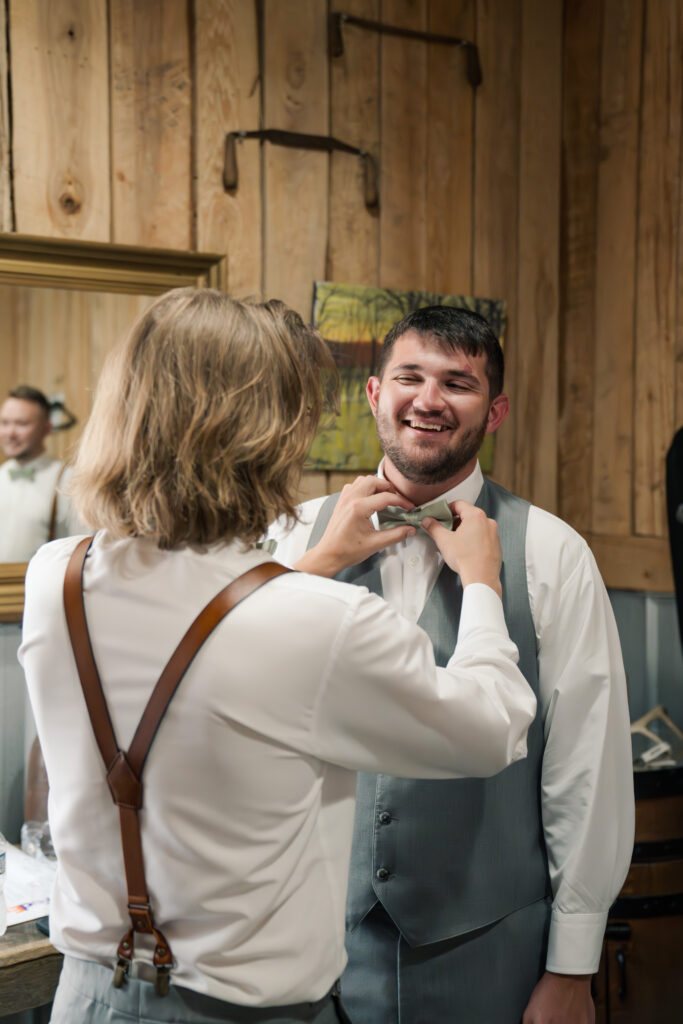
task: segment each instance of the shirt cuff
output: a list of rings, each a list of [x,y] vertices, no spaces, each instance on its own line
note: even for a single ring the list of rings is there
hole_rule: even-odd
[[[507,637],[508,633],[504,615],[502,602],[494,590],[484,583],[470,583],[463,590],[463,596],[458,636],[463,637],[475,629],[485,624],[487,629],[493,629]]]
[[[555,907],[552,911],[550,927],[546,969],[558,974],[593,974],[597,972],[600,960],[603,939],[607,921],[608,912],[589,914],[564,913]]]

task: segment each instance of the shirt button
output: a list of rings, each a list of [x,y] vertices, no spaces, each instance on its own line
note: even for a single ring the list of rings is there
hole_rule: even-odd
[[[388,824],[392,819],[390,813],[386,811],[382,811],[379,815],[379,822],[382,824]]]
[[[382,881],[386,880],[389,876],[390,872],[386,867],[380,867],[375,874],[377,878]]]
[[[408,565],[412,568],[416,568],[420,563],[420,558],[414,555],[408,559]]]

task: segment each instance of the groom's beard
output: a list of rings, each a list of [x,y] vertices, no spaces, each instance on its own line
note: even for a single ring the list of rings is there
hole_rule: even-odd
[[[454,435],[452,444],[438,447],[425,444],[424,449],[414,446],[409,450],[400,437],[394,421],[388,415],[384,415],[378,405],[376,421],[377,434],[384,454],[406,479],[419,484],[432,484],[448,480],[458,474],[477,454],[484,440],[488,423],[488,411],[481,424],[471,427],[459,436]]]

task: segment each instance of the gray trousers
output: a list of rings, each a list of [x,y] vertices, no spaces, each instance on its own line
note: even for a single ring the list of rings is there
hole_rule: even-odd
[[[342,1020],[330,995],[314,1003],[304,1003],[282,1007],[248,1008],[200,994],[171,984],[167,997],[156,996],[153,983],[133,978],[126,981],[121,989],[112,986],[113,970],[103,965],[66,956],[52,1010],[51,1024],[169,1024],[213,1024],[217,1021],[240,1024],[338,1024]]]
[[[344,1006],[353,1024],[519,1024],[534,987],[544,972],[551,905],[549,899],[543,899],[477,931],[452,939],[417,947],[409,946],[379,902],[347,936],[348,965],[341,982]]]

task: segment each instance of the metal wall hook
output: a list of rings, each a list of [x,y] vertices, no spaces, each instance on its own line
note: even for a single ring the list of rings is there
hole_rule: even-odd
[[[227,133],[225,140],[223,176],[223,186],[226,191],[236,191],[238,186],[238,174],[236,140],[257,139],[285,147],[328,152],[339,151],[359,156],[363,162],[364,178],[364,198],[366,207],[373,212],[379,208],[378,176],[376,162],[370,153],[333,137],[293,132],[277,129],[265,129],[250,131],[239,130]]]
[[[385,35],[390,35],[433,43],[464,48],[466,52],[466,70],[468,81],[476,89],[483,81],[478,49],[475,43],[461,38],[430,32],[404,28],[350,15],[344,12],[334,11],[329,13],[328,26],[328,44],[330,57],[341,57],[344,52],[342,28],[343,23],[349,24]]]

